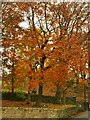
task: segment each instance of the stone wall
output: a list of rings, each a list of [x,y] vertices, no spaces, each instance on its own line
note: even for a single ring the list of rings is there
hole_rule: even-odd
[[[56,109],[44,108],[31,108],[17,107],[2,107],[2,117],[5,118],[66,118],[70,116],[76,112],[77,112],[77,109],[74,107],[65,109],[65,110]]]

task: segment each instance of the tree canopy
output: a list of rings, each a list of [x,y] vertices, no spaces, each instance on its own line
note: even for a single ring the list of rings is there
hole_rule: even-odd
[[[44,89],[43,86],[45,85],[49,87],[51,89],[57,92],[57,91],[61,92],[58,94],[63,94],[61,93],[65,91],[72,87],[79,81],[80,77],[80,75],[87,74],[88,72],[86,65],[88,62],[88,35],[89,33],[87,25],[88,23],[88,15],[89,17],[88,8],[88,4],[84,2],[83,3],[65,2],[57,3],[59,4],[48,2],[26,2],[19,3],[15,2],[11,3],[6,2],[2,3],[2,25],[3,29],[2,30],[3,38],[2,43],[4,48],[3,55],[3,85],[7,84],[7,87],[11,88],[13,92],[16,87],[18,89],[21,85],[21,88],[27,87],[27,91],[31,92],[34,88],[38,89],[38,95],[43,94]],[[6,68],[7,68],[9,72],[7,72]]]

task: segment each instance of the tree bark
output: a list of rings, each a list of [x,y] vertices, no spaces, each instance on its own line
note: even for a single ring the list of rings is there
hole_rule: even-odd
[[[56,103],[61,103],[61,93],[59,85],[57,85],[57,89],[55,97],[56,97]]]
[[[63,104],[66,104],[66,100],[65,93],[63,90]]]
[[[38,99],[36,101],[36,106],[39,107],[40,107],[40,106],[42,99],[42,94],[43,88],[43,84],[39,84],[38,95]]]
[[[86,100],[86,86],[84,84],[84,110],[88,109],[85,107],[87,107],[86,103],[87,105]]]
[[[28,90],[28,99],[26,100],[27,102],[28,105],[31,101],[31,94]]]
[[[14,95],[14,78],[12,76],[12,95]]]
[[[15,78],[14,69],[15,71],[14,67],[14,63],[13,61],[12,68],[12,77],[11,81],[12,87],[12,97],[14,94],[14,76]]]

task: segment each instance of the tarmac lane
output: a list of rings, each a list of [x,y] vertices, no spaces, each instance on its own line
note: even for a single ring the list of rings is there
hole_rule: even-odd
[[[90,111],[86,111],[84,112],[78,113],[75,115],[70,118],[88,118],[90,120]]]

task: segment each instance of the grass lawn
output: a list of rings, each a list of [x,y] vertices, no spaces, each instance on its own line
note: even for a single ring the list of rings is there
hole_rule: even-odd
[[[14,101],[6,100],[2,100],[2,107],[33,107],[35,103],[36,102],[33,102],[27,103],[27,101]],[[48,108],[53,109],[51,108],[55,109],[59,109],[63,110],[70,107],[77,107],[75,105],[71,105],[71,104],[66,105],[54,104],[48,103],[45,105],[49,106],[46,108],[50,109]],[[43,104],[45,103],[40,103]]]

